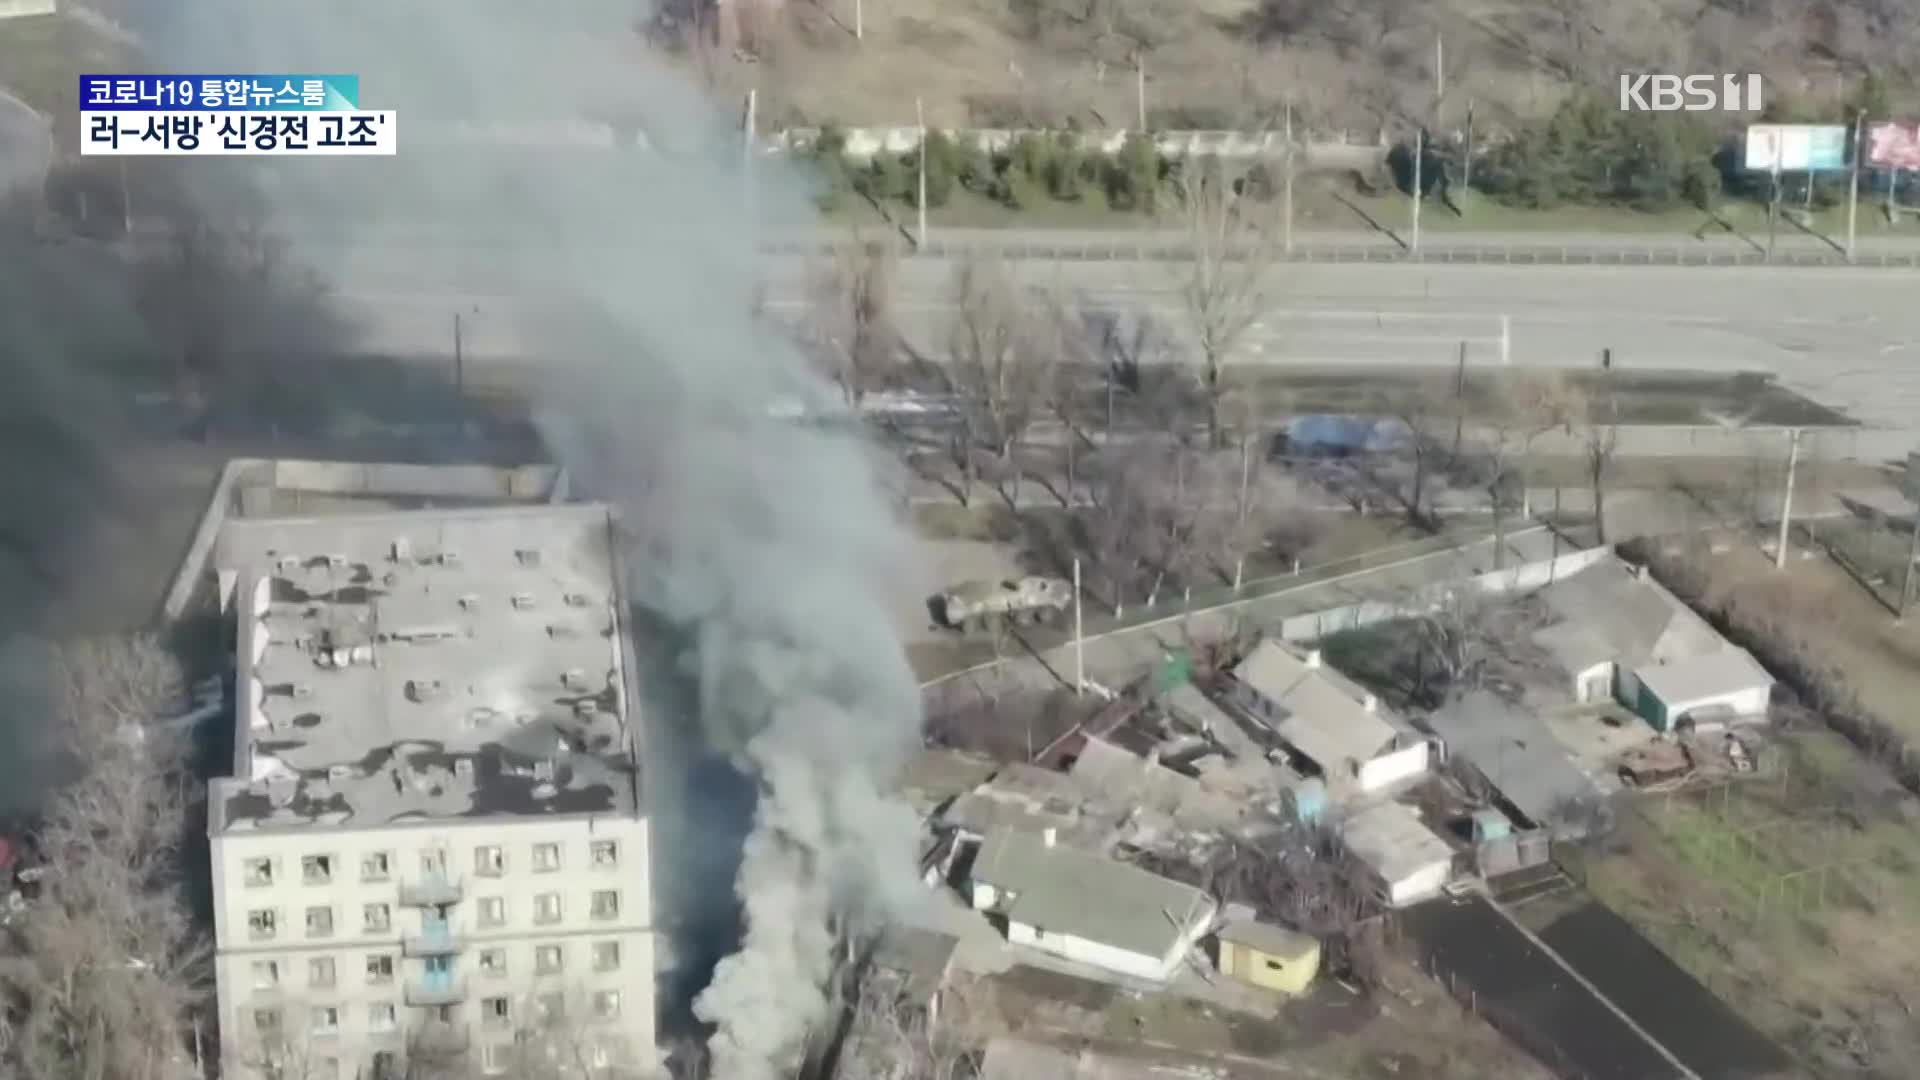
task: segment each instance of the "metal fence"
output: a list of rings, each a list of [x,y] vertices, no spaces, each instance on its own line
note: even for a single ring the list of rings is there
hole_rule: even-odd
[[[1920,270],[1920,250],[1857,252],[1851,259],[1840,251],[1800,250],[1765,252],[1659,240],[1602,247],[1551,243],[1519,244],[1449,241],[1427,242],[1419,253],[1369,234],[1356,234],[1351,241],[1317,240],[1295,245],[1292,251],[1278,256],[1280,261],[1311,263],[1410,263],[1598,266],[1852,267]],[[1178,261],[1192,257],[1188,244],[1158,240],[1127,242],[1103,238],[1031,240],[1014,235],[1002,238],[949,241],[935,237],[921,244],[901,243],[906,255],[937,258],[989,255],[1002,258],[1079,262]],[[832,253],[845,244],[842,240],[823,238],[816,240],[784,239],[762,244],[762,251],[771,255],[808,256]]]

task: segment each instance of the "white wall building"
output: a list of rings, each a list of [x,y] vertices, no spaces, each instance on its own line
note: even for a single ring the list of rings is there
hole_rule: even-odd
[[[1451,845],[1422,822],[1416,812],[1400,803],[1378,803],[1350,817],[1342,826],[1342,841],[1352,855],[1372,870],[1382,899],[1391,907],[1405,907],[1438,894],[1451,881],[1454,855]]]
[[[1213,924],[1217,905],[1205,892],[1100,855],[1059,843],[1052,829],[1035,834],[1001,826],[989,832],[976,853],[968,878],[973,907],[1006,918],[1008,941],[1131,976],[1158,982],[1168,980]]]
[[[212,559],[238,629],[234,776],[212,783],[210,821],[223,1076],[328,1080],[402,1075],[408,1057],[441,1050],[464,1054],[477,1071],[517,1076],[517,1054],[553,1053],[613,1071],[653,1061],[654,935],[633,664],[608,509],[580,505],[229,521]]]
[[[1336,801],[1354,793],[1372,793],[1427,772],[1432,758],[1430,740],[1403,724],[1395,724],[1374,696],[1325,664],[1318,650],[1303,653],[1271,637],[1260,642],[1234,669],[1228,699],[1277,735],[1324,776]]]

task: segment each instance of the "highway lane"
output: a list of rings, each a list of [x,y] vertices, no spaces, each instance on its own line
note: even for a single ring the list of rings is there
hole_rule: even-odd
[[[1619,367],[1771,372],[1793,390],[1871,423],[1920,431],[1920,305],[1913,301],[1920,276],[1882,270],[1749,268],[1510,267],[1479,265],[1293,265],[1273,269],[1269,292],[1274,302],[1245,337],[1243,359],[1267,364],[1452,365],[1466,341],[1470,363],[1592,368],[1605,348]],[[477,366],[537,356],[539,308],[520,298],[431,287],[431,276],[415,276],[410,290],[370,289],[357,277],[335,299],[364,323],[368,347],[401,353],[451,354],[452,312],[463,311],[463,347]],[[1009,263],[1021,282],[1087,307],[1146,313],[1171,333],[1184,333],[1174,268],[1164,263]],[[913,258],[900,263],[894,287],[904,333],[926,348],[944,341],[952,313],[946,306],[955,261]],[[806,260],[768,260],[768,301],[777,314],[793,317],[808,294]]]

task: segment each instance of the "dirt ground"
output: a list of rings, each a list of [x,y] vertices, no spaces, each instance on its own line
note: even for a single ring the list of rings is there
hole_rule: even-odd
[[[1274,1018],[1246,1016],[1167,996],[1136,997],[1106,986],[1034,969],[1017,969],[1029,976],[1003,983],[995,992],[1001,1012],[1015,1029],[1122,1043],[1195,1055],[1213,1055],[1229,1075],[1239,1075],[1235,1062],[1273,1065],[1272,1075],[1291,1069],[1304,1076],[1339,1077],[1348,1080],[1546,1080],[1551,1074],[1476,1018],[1464,1012],[1441,987],[1409,963],[1397,959],[1388,967],[1387,989],[1370,997],[1356,994],[1325,978],[1304,998],[1282,1004]]]
[[[1887,774],[1830,731],[1808,728],[1782,737],[1780,777],[1679,794],[1640,796],[1624,819],[1618,850],[1585,863],[1584,876],[1592,893],[1638,928],[1682,967],[1797,1057],[1800,1074],[1812,1077],[1909,1077],[1920,1052],[1919,996],[1911,989],[1911,973],[1920,962],[1920,936],[1909,931],[1920,911],[1920,837],[1913,828],[1920,808]]]

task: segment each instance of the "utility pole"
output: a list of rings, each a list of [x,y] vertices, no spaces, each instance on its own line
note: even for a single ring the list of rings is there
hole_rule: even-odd
[[[1464,430],[1464,417],[1466,409],[1466,371],[1468,355],[1468,343],[1464,340],[1459,343],[1455,387],[1455,401],[1456,421],[1451,454],[1451,458],[1457,462],[1461,452]]]
[[[1861,159],[1865,151],[1864,136],[1864,111],[1857,113],[1853,144],[1853,160],[1851,164],[1847,222],[1846,257],[1851,262],[1855,259],[1857,213],[1861,164]]]
[[[1284,164],[1285,171],[1283,195],[1283,252],[1290,257],[1294,249],[1294,177],[1296,166],[1292,107],[1289,99],[1285,107],[1284,135],[1286,144]]]
[[[1776,557],[1776,569],[1785,569],[1790,533],[1793,491],[1801,438],[1801,429],[1794,428],[1789,430],[1790,450],[1781,513],[1781,519]]]
[[[1909,452],[1903,488],[1911,509],[1912,523],[1908,556],[1903,572],[1901,599],[1895,621],[1903,621],[1911,605],[1914,592],[1914,563],[1920,556],[1920,497],[1920,463],[1920,455]]]
[[[863,40],[864,22],[864,0],[855,0],[855,11],[854,34],[856,40]]]
[[[918,220],[917,244],[923,251],[927,242],[927,189],[926,185],[927,167],[927,131],[921,99],[916,98],[916,116],[919,129],[918,182],[917,194]]]
[[[1424,127],[1416,130],[1412,178],[1411,252],[1417,256],[1420,250],[1420,217],[1422,189],[1422,173],[1424,150]]]
[[[756,215],[756,196],[754,178],[754,150],[757,137],[757,90],[749,89],[747,96],[743,126],[742,162],[743,176],[743,197],[749,223],[753,222]]]
[[[1472,197],[1471,178],[1473,160],[1474,102],[1470,97],[1466,106],[1465,143],[1462,161],[1462,175],[1460,204],[1464,210],[1466,201]]]
[[[1136,56],[1136,80],[1137,120],[1138,130],[1144,134],[1148,130],[1147,107],[1145,91],[1144,60],[1144,51],[1137,51]]]
[[[130,185],[128,181],[128,171],[126,157],[121,155],[119,162],[120,183],[123,197],[123,231],[130,241],[133,235],[132,230],[133,226],[131,208]]]
[[[462,331],[462,316],[460,312],[456,311],[453,316],[454,372],[457,392],[464,393],[464,369]]]
[[[1435,113],[1438,118],[1440,102],[1444,97],[1444,55],[1443,38],[1436,34],[1435,48],[1436,52],[1435,68],[1436,100]]]
[[[1073,563],[1074,618],[1075,688],[1076,695],[1084,693],[1085,686],[1082,608],[1081,596],[1082,592],[1081,563],[1077,556]]]
[[[1774,256],[1777,231],[1777,221],[1781,187],[1781,172],[1780,149],[1776,146],[1775,155],[1770,173],[1770,195],[1768,209],[1768,238],[1766,259],[1770,262]]]

